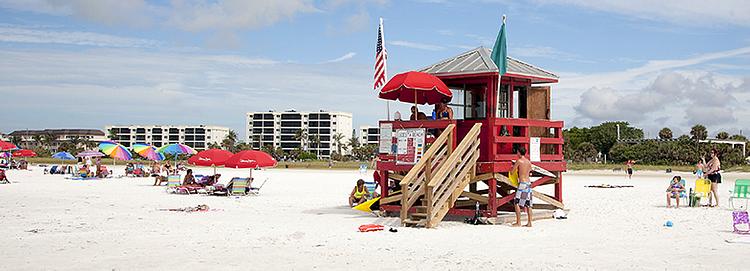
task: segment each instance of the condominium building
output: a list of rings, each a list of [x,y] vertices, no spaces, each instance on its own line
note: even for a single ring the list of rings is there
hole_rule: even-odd
[[[169,144],[178,143],[184,144],[198,150],[202,150],[207,149],[210,144],[214,143],[219,144],[227,137],[230,129],[226,127],[201,125],[185,125],[181,126],[173,125],[113,125],[104,127],[108,132],[110,137],[124,146],[129,147],[136,143],[152,144],[153,146],[158,147]]]
[[[67,142],[74,143],[80,147],[86,145],[94,145],[99,142],[107,139],[103,131],[95,129],[46,129],[42,130],[20,130],[12,132],[7,136],[20,139],[19,148],[26,149],[31,149],[39,147],[43,147],[52,152],[56,152],[60,145]]]
[[[359,143],[363,145],[370,144],[379,144],[379,140],[380,132],[379,127],[373,126],[360,126],[358,131],[359,133],[358,135]]]
[[[329,158],[332,153],[336,152],[340,149],[342,154],[348,154],[344,147],[352,136],[352,114],[343,112],[322,111],[316,112],[299,112],[292,110],[281,112],[270,111],[264,112],[247,112],[246,117],[246,142],[251,143],[254,149],[259,149],[263,146],[269,146],[275,148],[280,148],[287,152],[298,149],[306,150],[319,155],[322,158]],[[337,141],[337,136],[341,138]]]

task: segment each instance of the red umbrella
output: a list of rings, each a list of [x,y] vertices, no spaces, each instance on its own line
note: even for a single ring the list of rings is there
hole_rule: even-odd
[[[410,72],[402,73],[395,76],[383,87],[379,94],[379,98],[418,104],[437,104],[444,98],[452,98],[452,93],[448,87],[438,78],[430,74],[421,72],[411,71]]]
[[[24,150],[19,150],[12,153],[13,156],[22,157],[34,157],[38,155],[34,152],[34,151],[26,149],[22,149]]]
[[[217,166],[224,165],[225,161],[231,157],[233,153],[225,150],[217,149],[210,149],[199,152],[188,159],[188,163],[192,165],[203,166]]]
[[[0,140],[0,151],[11,151],[19,149],[15,144],[9,142],[3,141]]]
[[[251,150],[245,150],[235,154],[225,161],[225,167],[234,168],[246,168],[269,167],[273,167],[277,165],[277,161],[270,155],[266,153],[261,151]]]
[[[233,153],[225,150],[217,149],[210,149],[199,152],[188,159],[188,163],[192,165],[205,166],[212,166],[214,169],[214,176],[216,173],[216,166],[224,165],[225,161],[233,155]]]

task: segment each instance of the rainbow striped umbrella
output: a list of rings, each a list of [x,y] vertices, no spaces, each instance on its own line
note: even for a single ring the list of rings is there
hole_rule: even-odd
[[[113,158],[121,160],[132,160],[132,154],[123,146],[113,141],[103,141],[98,146],[101,151],[105,154]]]
[[[164,155],[161,153],[157,152],[157,150],[154,146],[147,144],[139,143],[137,143],[132,146],[133,150],[141,156],[147,159],[155,161],[160,161],[165,159]]]
[[[184,154],[188,154],[192,155],[198,153],[193,148],[183,144],[177,143],[172,143],[174,144],[169,144],[161,147],[157,149],[157,152],[164,154],[170,154],[175,155]]]

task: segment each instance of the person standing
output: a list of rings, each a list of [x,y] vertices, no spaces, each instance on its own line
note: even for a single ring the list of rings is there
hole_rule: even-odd
[[[711,193],[709,193],[709,207],[718,207],[719,205],[718,191],[718,186],[721,182],[721,176],[720,172],[721,168],[719,157],[716,149],[710,150],[711,160],[707,162],[706,168],[707,168],[705,173],[707,177],[711,182]],[[716,201],[716,205],[712,205],[712,198],[711,194]]]
[[[696,168],[695,173],[698,178],[701,179],[704,177],[705,167],[704,159],[700,159],[696,165]]]
[[[626,163],[627,169],[628,179],[632,179],[633,170],[633,166],[635,163],[635,161],[633,160],[628,160]]]
[[[519,159],[514,163],[510,172],[518,171],[518,185],[514,199],[514,203],[516,218],[516,223],[512,224],[515,227],[521,226],[520,217],[521,207],[527,214],[528,221],[525,227],[532,227],[532,189],[530,179],[530,173],[532,166],[530,161],[526,156],[526,150],[524,147],[520,147],[518,151],[520,155]]]

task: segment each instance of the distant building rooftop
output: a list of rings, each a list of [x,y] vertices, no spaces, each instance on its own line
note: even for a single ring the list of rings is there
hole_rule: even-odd
[[[105,133],[103,131],[95,129],[45,129],[43,130],[20,130],[11,132],[8,136],[30,136],[46,134],[59,135],[76,135],[99,136],[105,136]]]

